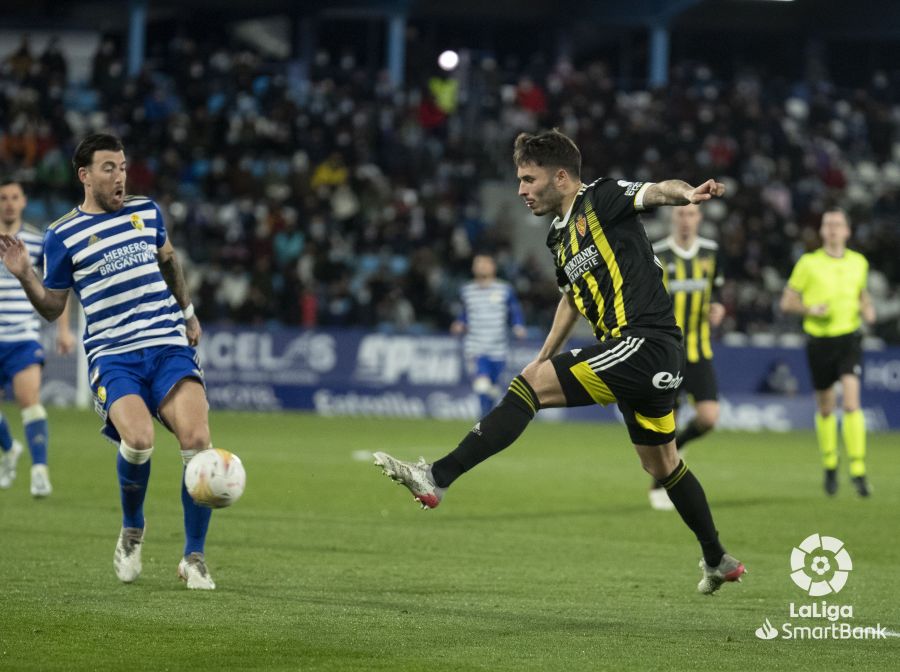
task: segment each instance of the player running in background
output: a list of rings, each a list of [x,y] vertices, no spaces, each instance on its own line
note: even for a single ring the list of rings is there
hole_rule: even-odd
[[[44,282],[35,274],[25,244],[17,238],[0,235],[0,252],[8,269],[18,278],[32,304],[45,319],[55,320],[65,307],[70,288],[74,290],[84,309],[87,323],[84,341],[95,405],[105,421],[104,435],[118,443],[117,471],[120,485],[123,522],[114,553],[114,568],[118,579],[127,583],[135,581],[142,571],[141,554],[145,526],[143,504],[149,479],[154,440],[153,415],[176,435],[185,465],[195,453],[210,447],[207,398],[194,348],[202,335],[175,251],[167,235],[160,209],[150,198],[126,195],[126,165],[123,145],[116,136],[94,133],[83,139],[74,152],[73,165],[84,190],[84,203],[50,226],[44,238]],[[186,544],[177,572],[191,589],[215,589],[202,553],[212,510],[194,504],[181,480]]]
[[[0,385],[4,386],[11,381],[14,396],[20,408],[25,435],[32,462],[30,489],[32,496],[42,498],[53,493],[47,465],[49,436],[46,410],[40,402],[41,380],[44,352],[40,339],[40,321],[20,284],[5,267],[0,267]],[[0,185],[0,234],[20,240],[27,250],[31,265],[39,268],[42,264],[42,232],[21,220],[27,202],[22,185],[16,180],[1,180]],[[16,476],[17,462],[24,449],[19,442],[12,439],[7,419],[0,415],[0,489],[10,488]],[[57,349],[62,355],[72,351],[75,340],[68,323],[68,310],[60,318],[57,333]]]
[[[675,448],[674,404],[684,365],[683,337],[674,319],[671,300],[662,283],[662,273],[637,213],[651,207],[702,202],[724,194],[724,186],[711,179],[695,188],[677,179],[658,183],[625,182],[602,178],[588,184],[581,183],[581,153],[569,138],[556,130],[535,135],[522,134],[516,139],[514,157],[519,183],[519,195],[536,216],[555,214],[546,240],[555,261],[557,281],[562,294],[551,329],[537,358],[514,379],[504,399],[473,428],[454,451],[431,464],[403,462],[381,452],[375,453],[375,460],[391,478],[405,485],[424,507],[436,508],[455,479],[515,442],[541,408],[570,407],[617,402],[642,465],[655,478],[662,481],[682,519],[695,534],[702,548],[700,592],[710,595],[725,582],[738,580],[746,569],[738,560],[724,552],[701,484],[680,459]],[[580,314],[589,321],[599,342],[592,346],[560,353]]]
[[[824,489],[829,496],[837,492],[838,439],[835,383],[840,382],[843,399],[842,433],[852,481],[860,497],[869,497],[870,490],[866,477],[865,454],[866,447],[865,420],[860,398],[860,377],[862,370],[861,319],[871,325],[875,320],[875,311],[867,290],[868,263],[864,256],[846,247],[851,231],[846,213],[840,209],[832,209],[823,214],[820,229],[823,246],[813,252],[802,255],[795,265],[781,299],[781,307],[784,312],[803,315],[803,328],[808,337],[807,354],[814,387],[817,410],[815,418],[816,432],[825,472]]]
[[[478,254],[473,258],[472,269],[474,280],[465,284],[460,293],[462,308],[459,318],[451,324],[451,332],[456,335],[464,334],[463,350],[473,389],[479,396],[482,416],[487,414],[501,395],[497,383],[505,368],[508,354],[508,330],[510,325],[515,336],[522,340],[526,335],[521,308],[512,287],[506,282],[498,279],[496,263],[493,257],[487,254]]]
[[[715,241],[698,236],[702,215],[699,205],[691,204],[673,208],[671,218],[671,235],[655,244],[653,250],[662,265],[664,285],[673,299],[675,319],[683,334],[687,361],[680,391],[689,395],[696,411],[695,417],[675,435],[676,448],[681,455],[687,443],[702,436],[714,428],[718,420],[719,410],[717,383],[712,362],[711,329],[720,325],[725,313],[724,306],[717,301],[718,288],[724,283],[717,259],[719,246]],[[670,510],[675,509],[660,482],[654,481],[649,492],[650,505],[657,510]]]

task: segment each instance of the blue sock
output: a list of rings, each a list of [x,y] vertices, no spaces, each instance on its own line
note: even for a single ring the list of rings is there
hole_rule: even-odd
[[[189,495],[182,476],[181,496],[184,515],[185,539],[185,546],[184,555],[186,556],[193,552],[204,553],[204,546],[212,511],[211,509],[197,505]]]
[[[11,449],[13,441],[9,430],[9,426],[4,416],[0,413],[0,450],[7,452]]]
[[[47,463],[48,431],[47,413],[41,404],[37,404],[22,410],[22,416],[25,436],[31,455],[33,465]]]
[[[481,407],[481,417],[488,414],[493,408],[495,403],[495,400],[493,396],[488,394],[478,394]]]
[[[117,469],[120,486],[123,515],[123,527],[130,527],[143,529],[145,525],[143,511],[143,506],[150,474],[150,451],[135,451],[129,447],[123,441],[120,445],[120,449],[117,459]],[[140,464],[134,464],[134,460],[146,460]]]

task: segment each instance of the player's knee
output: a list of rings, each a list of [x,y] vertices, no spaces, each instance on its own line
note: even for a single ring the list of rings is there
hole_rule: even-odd
[[[33,389],[17,389],[13,392],[18,406],[23,410],[35,406],[40,405],[40,393],[38,388]]]
[[[206,449],[210,444],[210,433],[208,427],[202,426],[189,428],[180,432],[177,437],[183,451],[198,451]]]
[[[817,405],[818,414],[825,418],[830,416],[834,413],[835,407],[835,403],[821,403]]]
[[[829,397],[818,397],[816,401],[817,412],[823,417],[828,417],[834,413],[836,406],[836,399]]]
[[[711,430],[717,425],[719,417],[719,410],[717,406],[713,408],[706,408],[698,411],[695,421],[698,427],[703,432]]]
[[[845,413],[852,413],[860,410],[861,406],[860,402],[857,400],[844,400],[843,404],[842,409]]]
[[[142,453],[153,450],[153,436],[152,428],[149,432],[145,431],[139,431],[120,433],[124,442],[134,451]]]
[[[657,450],[650,451],[646,450],[641,451],[639,455],[643,469],[657,480],[663,480],[669,476],[676,468],[680,459],[673,443],[659,446]]]
[[[116,428],[121,438],[132,450],[141,452],[152,450],[154,441],[154,434],[152,422],[144,424],[130,426],[126,428]]]
[[[552,363],[548,360],[538,364],[529,364],[522,372],[520,376],[532,389],[541,407],[547,408],[564,405],[565,399],[563,392]]]

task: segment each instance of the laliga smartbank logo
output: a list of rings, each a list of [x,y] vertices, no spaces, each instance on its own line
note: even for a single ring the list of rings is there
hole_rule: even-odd
[[[835,604],[822,600],[814,603],[788,603],[788,615],[790,619],[800,619],[799,623],[787,621],[776,628],[767,617],[762,626],[755,630],[756,637],[762,640],[787,639],[804,640],[844,639],[863,640],[886,639],[890,633],[879,623],[873,626],[858,626],[849,621],[855,617],[853,605]],[[842,540],[832,537],[813,533],[792,550],[790,558],[791,580],[810,597],[819,597],[839,593],[846,584],[853,567],[852,559]]]
[[[846,583],[850,572],[853,568],[852,560],[842,541],[834,537],[815,534],[808,537],[797,547],[791,551],[791,577],[794,583],[814,598],[840,592]]]

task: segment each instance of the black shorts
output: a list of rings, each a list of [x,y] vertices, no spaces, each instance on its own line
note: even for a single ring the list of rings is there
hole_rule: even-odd
[[[616,402],[624,417],[632,442],[641,445],[661,445],[673,440],[675,435],[674,406],[684,367],[684,351],[680,337],[643,333],[630,333],[623,338],[613,339],[582,349],[577,349],[557,355],[551,360],[554,366],[569,407]]]
[[[813,382],[814,389],[818,391],[827,390],[844,375],[850,374],[860,376],[862,372],[862,336],[858,331],[849,334],[833,337],[810,337],[807,343],[807,355]]]
[[[689,395],[694,403],[708,401],[718,401],[718,390],[715,372],[712,361],[707,359],[701,359],[696,362],[688,362],[685,367],[684,380],[680,389],[680,393]]]

